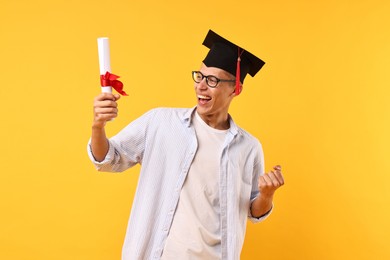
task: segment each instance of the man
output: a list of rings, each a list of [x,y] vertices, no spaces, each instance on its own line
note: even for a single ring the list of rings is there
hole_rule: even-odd
[[[234,97],[240,94],[246,73],[254,76],[265,63],[250,53],[209,30],[203,44],[210,49],[199,70],[192,73],[198,103],[193,109],[176,109],[162,108],[154,109],[132,122],[115,136],[108,140],[105,134],[104,128],[107,121],[117,116],[117,102],[120,96],[116,94],[101,94],[94,99],[94,118],[88,152],[97,169],[103,171],[123,171],[138,163],[142,164],[141,171],[123,248],[122,260],[145,259],[239,259],[244,239],[247,219],[258,223],[270,214],[273,206],[272,201],[275,190],[284,184],[280,166],[276,166],[268,174],[264,174],[264,164],[262,148],[258,140],[237,126],[228,113],[229,106]]]

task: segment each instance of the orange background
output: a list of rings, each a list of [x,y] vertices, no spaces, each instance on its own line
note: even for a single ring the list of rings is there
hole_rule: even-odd
[[[264,147],[267,170],[279,162],[284,168],[286,184],[276,195],[274,213],[267,221],[257,225],[249,224],[241,259],[390,259],[389,159],[390,133],[389,113],[390,79],[390,2],[385,0],[271,1],[136,1],[16,0],[2,2],[0,13],[1,132],[0,210],[0,259],[81,259],[120,259],[121,249],[139,170],[138,166],[122,174],[97,173],[87,158],[86,149],[92,118],[92,99],[100,92],[96,37],[110,36],[112,70],[121,77],[130,96],[120,99],[120,117],[108,124],[108,134],[113,135],[130,121],[152,108],[160,106],[189,107],[196,103],[190,71],[198,68],[207,51],[201,44],[209,28],[261,57],[267,62],[256,78],[247,77],[243,94],[233,101],[231,112],[237,123],[260,139]]]

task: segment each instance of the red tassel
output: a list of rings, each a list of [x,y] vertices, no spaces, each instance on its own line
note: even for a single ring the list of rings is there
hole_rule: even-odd
[[[240,81],[240,61],[241,61],[240,57],[238,57],[237,62],[236,76],[236,80],[235,93],[237,95],[239,95]]]
[[[242,54],[244,50],[243,49],[240,53],[240,49],[238,46],[238,55],[237,62],[236,75],[236,79],[235,94],[238,95],[240,94],[240,83],[241,85],[240,78],[240,63],[241,59],[240,57]]]

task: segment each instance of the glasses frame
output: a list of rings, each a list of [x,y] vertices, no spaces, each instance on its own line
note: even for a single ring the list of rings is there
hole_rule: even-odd
[[[192,71],[192,80],[193,78],[194,82],[199,83],[205,78],[206,78],[206,84],[211,88],[216,88],[218,86],[219,82],[235,82],[236,80],[219,79],[218,77],[211,75],[205,75],[199,71]],[[216,83],[215,86],[213,86],[209,84],[209,80],[210,78],[215,79]],[[200,81],[198,82],[195,77],[196,74],[200,74],[202,77]]]

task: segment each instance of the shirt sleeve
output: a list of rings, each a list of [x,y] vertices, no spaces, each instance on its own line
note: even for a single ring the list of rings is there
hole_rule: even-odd
[[[139,163],[142,163],[146,140],[147,140],[148,129],[155,114],[155,110],[151,110],[142,116],[132,122],[123,129],[116,135],[108,140],[109,142],[109,149],[107,154],[103,161],[99,162],[93,156],[91,148],[91,139],[88,143],[87,150],[90,159],[98,171],[113,172],[121,172]]]
[[[97,169],[111,161],[112,161],[113,156],[114,154],[114,150],[113,146],[109,144],[109,150],[106,155],[106,156],[103,161],[100,161],[100,162],[96,160],[92,152],[91,143],[91,137],[88,142],[87,148],[87,152],[90,159]]]
[[[256,161],[254,165],[253,171],[252,188],[250,206],[253,202],[260,194],[258,187],[258,180],[260,176],[265,174],[264,157],[263,151],[262,147],[260,143],[258,143],[258,147],[256,151]],[[271,208],[267,213],[257,218],[251,215],[251,207],[249,207],[248,216],[249,220],[254,223],[258,223],[264,220],[272,213],[274,207],[273,203]]]
[[[268,217],[272,212],[274,207],[273,203],[272,206],[270,210],[268,212],[261,216],[257,218],[257,217],[252,216],[251,211],[249,208],[248,216],[249,220],[253,223],[257,223],[261,222],[267,218],[268,218]],[[252,199],[251,204],[253,201]]]

